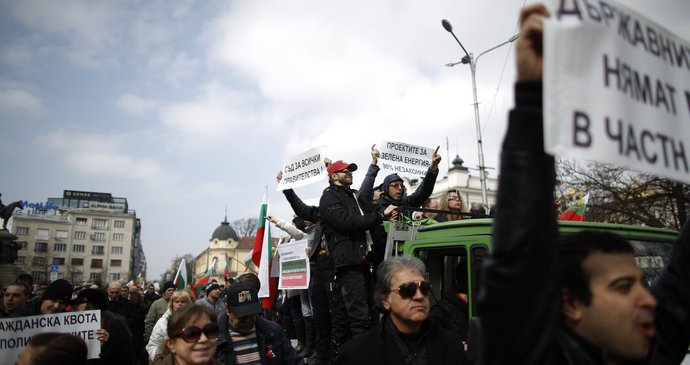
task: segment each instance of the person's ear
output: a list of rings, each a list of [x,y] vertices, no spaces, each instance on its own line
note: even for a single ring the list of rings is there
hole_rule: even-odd
[[[574,324],[578,323],[582,319],[583,315],[584,304],[578,299],[574,297],[568,289],[562,289],[562,312],[568,321]]]
[[[172,341],[169,337],[166,336],[164,339],[165,346],[168,348],[171,353],[175,354],[175,350],[174,345]]]
[[[390,301],[390,295],[385,298],[386,299],[381,299],[381,303],[384,308],[386,311],[390,311],[391,306]]]

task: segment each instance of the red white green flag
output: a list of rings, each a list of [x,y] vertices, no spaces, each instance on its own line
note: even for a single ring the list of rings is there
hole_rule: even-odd
[[[258,276],[261,283],[261,287],[258,293],[258,297],[262,299],[262,307],[271,309],[273,300],[277,289],[277,285],[274,280],[270,280],[270,276],[272,257],[272,243],[270,231],[270,224],[266,218],[268,215],[268,189],[266,186],[266,191],[264,195],[258,219],[258,223],[252,255],[252,261],[258,269]]]
[[[206,284],[210,282],[210,278],[213,272],[213,270],[215,266],[215,258],[213,261],[206,272],[203,277],[198,280],[194,286],[193,289],[196,295],[196,298],[200,298],[203,290]]]
[[[566,211],[562,213],[558,216],[558,220],[577,221],[584,221],[586,208],[589,198],[589,192],[583,197],[575,201]]]
[[[188,282],[187,275],[186,263],[184,257],[181,261],[174,279],[174,285],[176,289],[177,290],[181,290],[185,289]]]
[[[224,272],[223,276],[225,281],[227,282],[230,277],[230,259],[226,252],[225,257],[225,265]]]

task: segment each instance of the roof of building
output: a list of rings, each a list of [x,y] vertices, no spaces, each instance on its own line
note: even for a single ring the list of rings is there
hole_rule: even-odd
[[[214,239],[223,240],[228,240],[233,239],[231,240],[239,241],[239,237],[233,228],[232,228],[227,220],[227,215],[224,220],[214,231],[212,235],[211,240],[216,240]]]

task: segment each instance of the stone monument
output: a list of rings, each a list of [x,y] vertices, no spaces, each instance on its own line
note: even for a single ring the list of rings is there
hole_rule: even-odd
[[[18,276],[22,273],[22,270],[14,264],[18,258],[17,251],[21,248],[21,244],[16,241],[18,237],[5,230],[0,230],[0,285],[3,287],[15,281]]]

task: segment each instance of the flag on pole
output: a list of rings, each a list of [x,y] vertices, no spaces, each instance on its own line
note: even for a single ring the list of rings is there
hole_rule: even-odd
[[[195,295],[196,293],[196,298],[199,298],[206,284],[210,282],[210,278],[213,272],[215,265],[216,260],[214,259],[213,261],[202,278],[199,279],[196,283],[193,288]]]
[[[180,290],[185,289],[188,282],[187,275],[186,263],[184,257],[181,261],[174,279],[174,285],[176,289],[176,290]]]
[[[566,211],[562,213],[558,216],[558,220],[577,221],[584,221],[586,208],[589,198],[589,192],[585,196],[580,199],[577,199]]]
[[[262,306],[265,308],[271,308],[273,299],[277,289],[277,285],[274,280],[270,280],[270,269],[272,258],[272,242],[270,232],[270,224],[266,218],[268,215],[268,187],[265,192],[259,214],[258,223],[252,255],[252,262],[258,267],[258,275],[261,285],[258,295],[262,300]]]
[[[226,252],[225,257],[225,267],[223,277],[224,275],[224,280],[227,282],[229,278],[230,274],[230,259]]]

